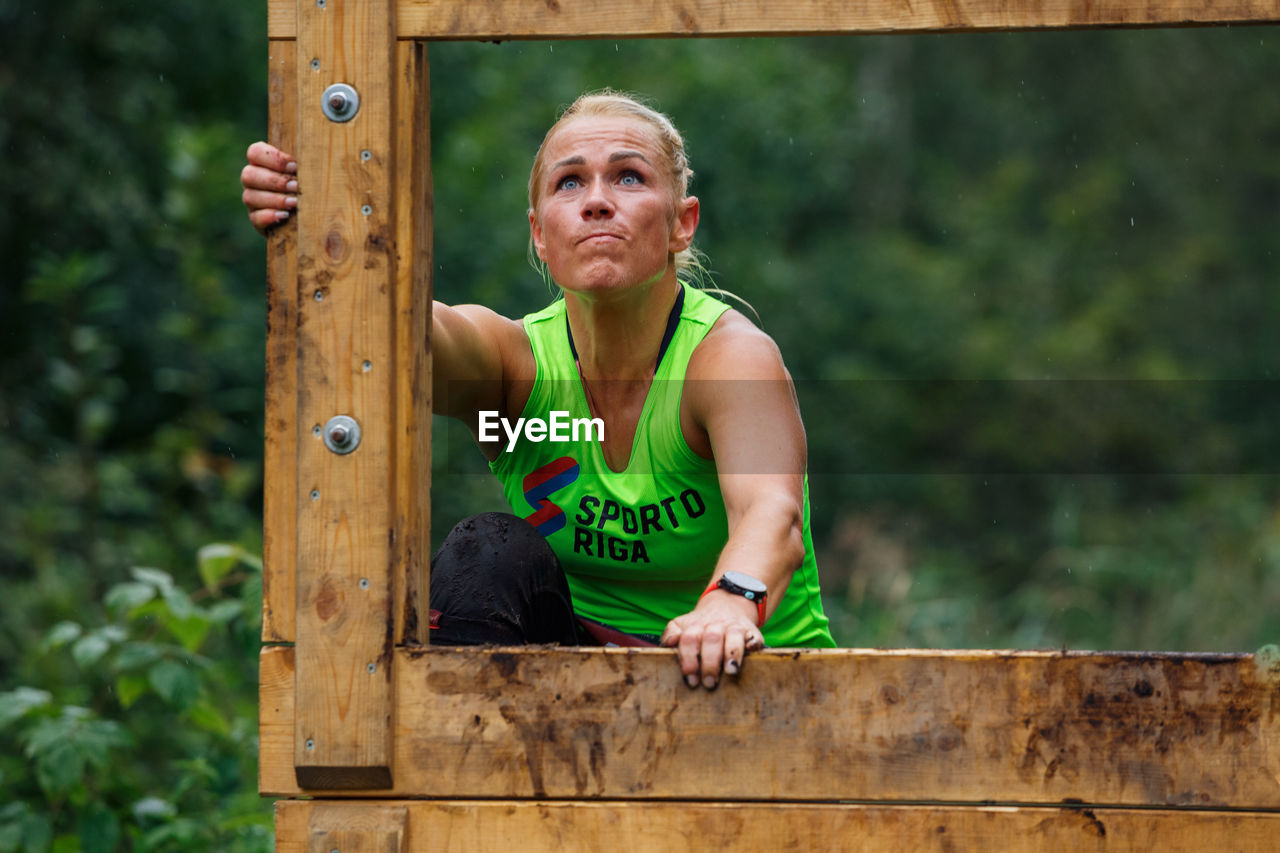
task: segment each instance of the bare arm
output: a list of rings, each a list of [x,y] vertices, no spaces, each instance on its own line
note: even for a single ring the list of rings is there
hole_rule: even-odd
[[[719,325],[699,348],[690,364],[687,403],[697,436],[700,429],[715,460],[728,518],[728,538],[711,579],[716,580],[728,570],[743,572],[765,583],[768,589],[766,618],[775,610],[803,556],[803,475],[806,458],[805,436],[792,386],[776,345],[742,318],[733,314],[723,329]],[[691,612],[671,621],[663,635],[663,644],[677,646],[681,668],[691,686],[715,687],[721,670],[736,675],[747,650],[763,646],[756,605],[741,596],[717,589],[703,597]]]

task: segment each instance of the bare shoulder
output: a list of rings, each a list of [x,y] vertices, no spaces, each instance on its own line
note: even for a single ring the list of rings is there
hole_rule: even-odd
[[[737,310],[730,309],[721,316],[695,350],[689,364],[688,376],[695,379],[774,379],[789,378],[780,350],[772,338]]]

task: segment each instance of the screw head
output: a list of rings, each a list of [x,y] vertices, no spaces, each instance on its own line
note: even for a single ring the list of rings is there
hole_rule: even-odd
[[[374,674],[376,671],[376,663],[369,663],[367,666],[367,670],[370,674]]]
[[[314,740],[309,738],[305,743],[305,748],[308,750],[314,750],[315,744]]]

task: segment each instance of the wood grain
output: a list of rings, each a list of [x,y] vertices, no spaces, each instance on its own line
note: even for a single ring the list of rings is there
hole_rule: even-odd
[[[630,0],[396,0],[397,32],[401,39],[482,40],[680,36],[751,36],[1156,26],[1204,25],[1280,21],[1280,3],[1275,0],[1114,0],[1098,3],[1075,0],[891,0],[887,2],[844,2],[840,0],[751,0],[657,0],[637,3]],[[268,27],[271,38],[293,38],[296,26],[294,0],[268,0]]]
[[[395,482],[395,532],[392,547],[396,618],[395,643],[424,641],[426,631],[419,632],[419,615],[428,613],[430,557],[431,387],[429,340],[432,298],[432,226],[433,204],[431,174],[429,69],[425,42],[401,41],[396,46],[397,96],[394,143],[398,177],[393,187],[395,211],[395,332],[394,364],[386,366],[394,371],[394,424],[391,474]]]
[[[921,805],[913,806],[763,804],[498,802],[402,802],[412,838],[406,849],[436,853],[474,853],[478,851],[593,853],[603,850],[654,853],[715,850],[721,853],[755,853],[781,850],[886,852],[971,850],[1040,853],[1044,851],[1087,850],[1111,853],[1198,853],[1214,850],[1272,853],[1280,836],[1280,814],[1158,810]],[[304,853],[308,813],[325,807],[317,802],[277,802],[277,853]]]
[[[371,804],[317,803],[307,808],[305,853],[400,853],[408,850],[408,831],[407,810],[404,806]]]
[[[390,785],[392,684],[393,586],[398,580],[392,570],[395,359],[393,355],[395,263],[393,111],[396,105],[391,0],[330,0],[326,4],[298,3],[298,181],[302,192],[297,218],[298,346],[296,621],[297,656],[294,761],[299,782],[313,788],[384,787]],[[322,92],[336,81],[350,84],[360,95],[359,112],[348,123],[331,122],[321,111]],[[355,451],[342,456],[327,449],[319,432],[335,415],[350,415],[361,427],[361,441]]]
[[[263,606],[262,641],[266,643],[295,641],[295,595],[297,395],[297,221],[295,217],[272,229],[267,236],[267,326],[264,436],[263,569]],[[269,43],[269,88],[268,141],[285,151],[296,153],[297,86],[296,71],[296,41],[275,39]]]
[[[972,651],[966,652],[840,650],[762,653],[751,656],[741,677],[710,693],[685,688],[670,652],[663,650],[560,650],[400,649],[396,665],[396,781],[391,796],[608,799],[829,800],[987,802],[1280,809],[1280,675],[1263,671],[1253,656]],[[276,686],[292,684],[289,649],[263,651],[262,791],[277,795],[297,795],[292,772],[293,743],[279,739],[291,710]]]

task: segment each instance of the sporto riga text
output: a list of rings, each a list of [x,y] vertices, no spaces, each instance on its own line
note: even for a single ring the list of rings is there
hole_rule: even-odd
[[[604,442],[604,421],[600,418],[570,418],[568,411],[551,410],[547,419],[536,417],[527,418],[519,417],[513,424],[495,410],[481,410],[478,414],[478,435],[481,442],[499,441],[501,437],[497,432],[499,425],[507,440],[505,451],[509,453],[513,451],[520,436],[535,443],[549,439],[556,442],[585,441]]]

